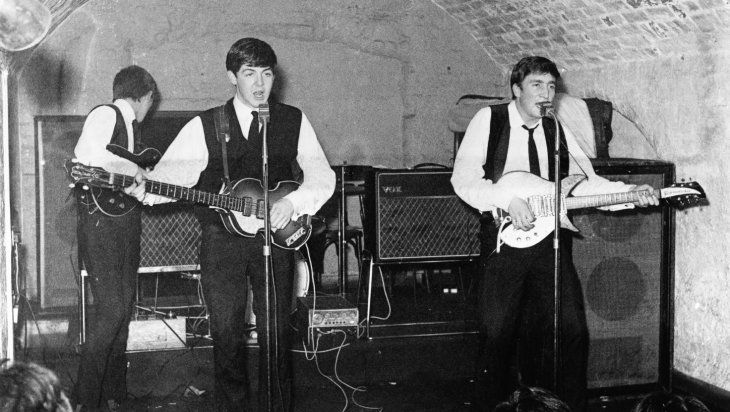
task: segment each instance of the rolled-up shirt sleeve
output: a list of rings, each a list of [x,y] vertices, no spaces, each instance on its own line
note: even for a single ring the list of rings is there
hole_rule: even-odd
[[[565,128],[565,135],[566,141],[571,159],[569,171],[570,174],[583,174],[588,178],[575,187],[571,194],[573,196],[582,196],[602,194],[616,193],[629,191],[634,189],[635,185],[628,184],[618,181],[612,181],[596,174],[590,161],[569,129]],[[624,203],[597,208],[601,210],[613,211],[632,208],[636,205],[629,203]]]
[[[299,188],[284,197],[292,202],[294,209],[293,220],[302,215],[314,215],[333,194],[335,185],[335,174],[328,162],[311,124],[305,114],[302,114],[296,160],[303,173],[303,179]]]

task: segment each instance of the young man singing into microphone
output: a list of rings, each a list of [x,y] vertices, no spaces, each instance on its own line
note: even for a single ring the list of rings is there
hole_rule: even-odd
[[[502,177],[511,172],[529,173],[553,181],[555,165],[552,157],[556,128],[560,130],[562,153],[559,172],[561,179],[569,174],[583,174],[588,178],[573,190],[575,195],[639,190],[638,206],[657,205],[658,200],[648,184],[637,187],[619,182],[611,182],[595,174],[590,162],[568,129],[545,117],[545,107],[552,103],[560,75],[555,64],[544,57],[530,56],[522,59],[514,67],[509,80],[513,98],[510,103],[481,109],[470,122],[455,161],[451,182],[457,195],[482,213],[481,285],[479,298],[480,332],[476,403],[483,411],[491,411],[498,402],[505,400],[515,388],[515,380],[510,377],[510,364],[515,346],[519,319],[530,315],[531,325],[537,326],[531,333],[538,337],[526,359],[521,352],[519,370],[523,385],[552,387],[551,345],[552,340],[554,251],[552,235],[527,249],[503,245],[497,250],[498,230],[492,212],[499,209],[509,212],[514,227],[522,231],[532,230],[535,217],[527,202],[517,194],[520,189],[514,185],[497,185]],[[573,412],[585,411],[588,334],[581,286],[572,261],[570,232],[561,232],[561,338],[563,361],[558,368],[559,383],[558,393],[570,406]]]
[[[262,179],[262,155],[263,129],[258,119],[260,106],[270,104],[270,119],[267,131],[270,190],[283,180],[298,180],[302,183],[296,190],[271,203],[270,218],[272,230],[282,229],[292,220],[302,215],[312,215],[330,198],[334,190],[335,178],[310,122],[300,109],[269,100],[275,77],[277,58],[269,44],[256,38],[243,38],[233,43],[226,57],[227,77],[235,89],[235,96],[222,106],[201,113],[184,126],[153,171],[147,174],[148,179],[194,188],[205,192],[218,193],[224,178],[234,182],[244,178]],[[200,251],[201,281],[211,315],[210,322],[214,347],[215,411],[266,410],[269,393],[275,411],[290,411],[291,372],[288,356],[289,342],[289,320],[294,264],[294,251],[274,246],[271,250],[273,279],[270,283],[271,339],[276,341],[278,357],[271,371],[273,383],[270,391],[266,391],[268,347],[266,328],[268,315],[265,302],[265,265],[262,236],[246,237],[228,233],[217,212],[206,206],[196,205],[195,211],[202,228],[202,242]],[[248,390],[246,352],[247,334],[243,327],[248,295],[244,293],[247,277],[253,289],[253,309],[256,316],[259,348],[259,388],[257,397]],[[169,201],[158,196],[144,193],[144,184],[132,189],[132,193],[148,204]],[[225,129],[228,125],[228,139],[222,137],[221,130]]]

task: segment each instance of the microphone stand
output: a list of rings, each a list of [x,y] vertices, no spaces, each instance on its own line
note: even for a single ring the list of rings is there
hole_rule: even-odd
[[[273,346],[271,340],[272,333],[271,329],[272,319],[270,307],[270,279],[272,275],[271,252],[272,243],[271,238],[271,231],[269,199],[269,175],[267,133],[267,128],[270,114],[268,103],[259,105],[259,121],[262,126],[262,175],[264,218],[264,226],[263,230],[264,236],[263,256],[265,261],[264,270],[265,279],[264,284],[266,320],[265,337],[267,343],[266,354],[266,398],[267,400],[266,411],[273,411],[272,377],[272,359],[271,354]]]
[[[554,227],[555,227],[553,239],[554,259],[554,311],[553,324],[554,328],[553,345],[553,382],[556,393],[560,393],[560,383],[559,376],[561,357],[561,347],[560,343],[561,325],[561,285],[562,281],[561,277],[560,256],[561,258],[560,241],[561,202],[560,157],[560,126],[558,117],[552,104],[541,107],[541,115],[544,117],[551,117],[555,122],[554,165],[554,181],[555,185],[553,209],[554,213]]]

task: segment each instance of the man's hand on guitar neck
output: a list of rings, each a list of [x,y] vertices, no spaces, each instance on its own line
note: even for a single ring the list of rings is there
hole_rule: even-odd
[[[145,178],[143,174],[144,170],[139,167],[134,177],[134,183],[128,187],[124,188],[124,192],[129,195],[136,198],[138,201],[142,202],[146,194],[144,182]]]
[[[515,196],[510,203],[508,208],[508,212],[515,228],[525,231],[532,229],[535,226],[531,223],[535,221],[535,218],[527,202],[523,199]]]
[[[651,186],[647,184],[643,184],[636,187],[631,191],[638,191],[638,203],[635,203],[640,207],[646,207],[651,205],[655,206],[659,205],[659,200],[655,193],[655,189]]]

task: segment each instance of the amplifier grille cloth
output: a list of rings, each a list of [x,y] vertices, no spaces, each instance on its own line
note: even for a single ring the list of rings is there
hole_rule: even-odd
[[[144,207],[142,216],[141,257],[140,268],[151,267],[165,267],[196,266],[199,262],[198,255],[201,236],[201,231],[199,223],[195,217],[191,205],[175,204]]]
[[[409,197],[381,198],[379,207],[380,211],[379,255],[381,259],[396,258],[462,256],[479,255],[479,237],[480,225],[477,217],[455,195],[446,197]]]

